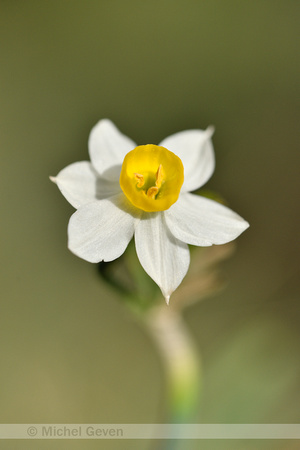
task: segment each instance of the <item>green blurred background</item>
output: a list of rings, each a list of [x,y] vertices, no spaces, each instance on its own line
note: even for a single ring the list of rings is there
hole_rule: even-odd
[[[215,125],[216,172],[206,187],[219,192],[233,209],[249,221],[252,226],[238,240],[235,255],[222,265],[222,274],[229,282],[226,289],[191,307],[185,312],[185,319],[202,355],[204,384],[198,421],[212,423],[300,423],[299,298],[299,148],[298,144],[300,107],[299,67],[299,35],[300,3],[292,0],[209,0],[138,1],[134,0],[40,1],[0,0],[1,101],[0,105],[1,149],[1,304],[0,327],[1,364],[0,379],[0,423],[141,423],[164,422],[164,379],[159,357],[150,338],[119,301],[114,292],[99,279],[96,267],[72,255],[67,249],[67,222],[73,210],[48,178],[72,162],[88,159],[87,142],[90,129],[100,118],[109,117],[125,133],[139,143],[157,143],[169,134],[185,129]],[[153,449],[156,444],[145,441],[14,441],[14,448]],[[298,449],[300,444],[292,441],[225,441],[183,442],[181,448],[222,449]],[[1,442],[1,448],[12,448],[10,443]]]

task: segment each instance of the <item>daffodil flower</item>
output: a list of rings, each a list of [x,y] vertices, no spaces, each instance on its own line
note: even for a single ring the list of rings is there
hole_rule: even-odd
[[[68,227],[68,246],[73,253],[90,262],[111,261],[122,255],[134,234],[137,255],[145,271],[158,284],[168,304],[171,293],[178,287],[188,270],[190,259],[188,244],[199,246],[210,246],[214,244],[225,244],[240,235],[249,225],[245,220],[228,208],[212,200],[190,193],[204,185],[213,173],[215,165],[214,154],[211,138],[213,130],[187,130],[169,136],[158,145],[146,145],[138,146],[129,138],[121,133],[110,120],[105,119],[98,122],[91,132],[89,139],[89,153],[91,162],[85,161],[77,162],[66,167],[55,178],[51,178],[58,186],[64,196],[77,210],[70,219]]]

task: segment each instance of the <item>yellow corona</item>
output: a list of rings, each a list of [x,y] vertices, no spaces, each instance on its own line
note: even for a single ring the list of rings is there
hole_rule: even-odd
[[[166,210],[177,201],[184,179],[184,169],[180,158],[164,147],[150,144],[136,147],[125,156],[122,166],[120,177],[120,186],[126,196],[131,203],[138,208],[148,212],[153,212]]]

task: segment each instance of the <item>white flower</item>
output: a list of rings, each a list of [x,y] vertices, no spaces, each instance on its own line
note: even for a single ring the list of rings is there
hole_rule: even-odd
[[[249,225],[245,220],[228,208],[212,200],[189,193],[199,188],[211,177],[215,167],[213,147],[211,141],[212,129],[183,131],[167,137],[158,145],[137,146],[133,141],[121,133],[110,120],[103,119],[92,129],[89,139],[89,151],[91,162],[85,161],[77,162],[66,167],[52,181],[56,182],[63,195],[77,210],[71,217],[68,228],[68,246],[73,253],[90,262],[111,261],[122,255],[134,234],[137,254],[141,264],[150,277],[157,283],[168,304],[171,293],[178,287],[188,270],[190,259],[188,244],[199,246],[209,246],[213,244],[225,244],[240,235]]]

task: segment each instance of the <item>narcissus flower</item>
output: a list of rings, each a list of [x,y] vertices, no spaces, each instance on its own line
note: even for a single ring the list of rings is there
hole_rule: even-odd
[[[122,255],[134,234],[137,254],[141,264],[150,277],[157,283],[168,304],[171,293],[178,287],[188,270],[190,259],[188,244],[199,246],[210,246],[214,244],[225,244],[240,235],[249,225],[245,220],[228,208],[212,200],[189,193],[203,186],[213,173],[215,165],[213,148],[211,140],[213,130],[190,130],[179,132],[164,139],[159,145],[144,145],[138,146],[130,139],[121,133],[110,120],[103,119],[92,129],[89,139],[89,151],[91,162],[85,161],[77,162],[66,167],[55,178],[51,178],[58,186],[64,196],[77,210],[71,217],[68,228],[68,246],[73,253],[90,262],[111,261]]]

